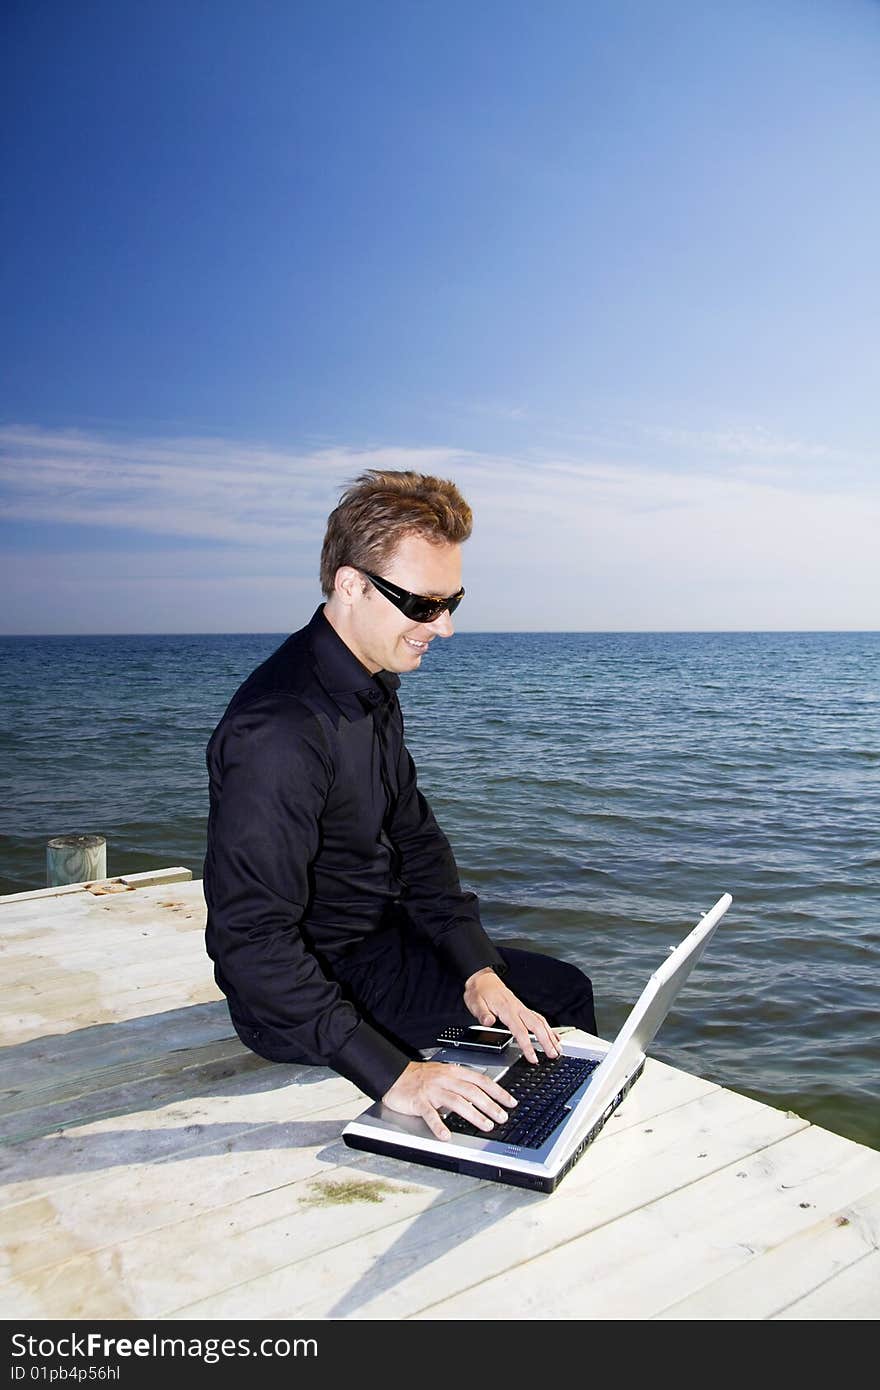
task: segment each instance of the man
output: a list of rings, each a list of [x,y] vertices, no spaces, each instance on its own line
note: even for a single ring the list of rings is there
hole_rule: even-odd
[[[421,1115],[441,1140],[450,1137],[440,1110],[452,1110],[487,1132],[515,1101],[502,1087],[475,1069],[425,1062],[419,1055],[444,1027],[500,1022],[508,1027],[530,1062],[538,1061],[530,1033],[549,1057],[560,1052],[554,1027],[569,1022],[595,1033],[591,983],[577,968],[542,955],[493,945],[481,926],[476,895],[462,891],[449,844],[417,786],[415,768],[404,743],[398,674],[419,668],[434,639],[453,634],[452,614],[461,600],[461,546],[471,533],[471,511],[453,483],[411,472],[369,471],[354,482],[329,518],[321,559],[322,605],[305,628],[289,637],[239,688],[209,742],[210,813],[203,885],[208,906],[207,945],[237,1033],[248,1048],[273,1061],[306,1061],[329,1066],[399,1113]]]

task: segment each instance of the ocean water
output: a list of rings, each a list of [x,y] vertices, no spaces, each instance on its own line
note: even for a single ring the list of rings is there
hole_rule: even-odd
[[[408,738],[425,792],[454,846],[464,884],[480,894],[485,925],[497,939],[553,953],[582,965],[594,980],[600,1032],[612,1037],[651,971],[724,890],[735,902],[654,1045],[655,1056],[880,1148],[880,1039],[878,1033],[880,842],[880,633],[466,634],[434,644],[420,672],[404,678],[401,691]],[[0,894],[45,886],[45,841],[61,833],[105,834],[111,875],[182,864],[201,877],[207,809],[204,746],[236,685],[283,640],[283,634],[0,638]]]

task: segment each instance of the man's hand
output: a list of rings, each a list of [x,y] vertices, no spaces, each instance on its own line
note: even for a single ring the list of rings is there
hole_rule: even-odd
[[[491,967],[486,967],[469,977],[465,985],[464,1002],[471,1014],[484,1026],[492,1026],[498,1020],[508,1028],[528,1061],[537,1064],[537,1055],[529,1036],[531,1032],[548,1057],[553,1058],[561,1054],[561,1044],[559,1038],[543,1016],[527,1008],[509,989]]]
[[[394,1084],[382,1098],[383,1103],[396,1112],[421,1116],[439,1140],[449,1140],[451,1135],[440,1113],[441,1107],[455,1112],[483,1131],[492,1131],[494,1121],[502,1123],[509,1117],[502,1107],[516,1105],[516,1099],[487,1076],[469,1067],[445,1063],[411,1062]]]

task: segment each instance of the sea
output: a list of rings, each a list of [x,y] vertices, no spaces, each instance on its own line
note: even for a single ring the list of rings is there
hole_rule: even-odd
[[[734,903],[653,1045],[657,1058],[880,1149],[880,1035],[877,1030],[880,945],[880,632],[706,633],[464,633],[434,643],[419,672],[403,677],[401,693],[408,740],[424,791],[453,846],[463,884],[479,894],[485,927],[497,940],[557,955],[580,965],[593,979],[600,1033],[612,1037],[655,967],[724,891]],[[45,887],[45,842],[60,834],[101,834],[107,838],[110,875],[182,865],[201,878],[207,814],[205,743],[237,685],[286,634],[0,637],[0,894]]]

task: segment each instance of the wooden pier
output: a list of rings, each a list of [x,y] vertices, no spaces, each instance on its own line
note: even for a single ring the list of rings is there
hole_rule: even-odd
[[[322,1069],[265,1063],[235,1038],[203,948],[203,886],[182,869],[0,899],[3,1013],[0,1064],[3,1147],[0,1151],[1,1307],[5,1319],[874,1319],[880,1312],[880,1152],[651,1059],[642,1079],[556,1193],[546,1196],[355,1152],[342,1144],[341,1128],[367,1104],[354,1085]]]

